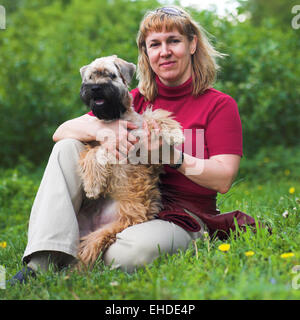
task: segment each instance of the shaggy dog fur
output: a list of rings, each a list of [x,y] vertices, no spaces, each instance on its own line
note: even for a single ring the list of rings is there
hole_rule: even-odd
[[[80,173],[83,183],[83,187],[87,197],[95,199],[101,197],[110,204],[110,212],[115,212],[107,214],[102,227],[81,238],[78,253],[79,260],[86,266],[93,266],[100,253],[105,251],[116,239],[116,234],[130,226],[153,219],[161,209],[161,197],[158,186],[159,180],[159,175],[162,171],[162,164],[152,164],[112,163],[109,155],[101,146],[99,142],[86,144],[86,149],[80,156]],[[171,145],[183,143],[184,139],[180,124],[172,118],[170,112],[160,109],[154,111],[148,108],[142,116],[134,111],[132,105],[132,98],[127,89],[135,71],[135,65],[127,62],[115,56],[110,56],[97,59],[90,64],[81,68],[82,83],[80,95],[82,99],[99,119],[107,122],[118,119],[129,120],[141,128],[145,119],[151,131],[153,119],[157,123],[162,133],[162,138]]]

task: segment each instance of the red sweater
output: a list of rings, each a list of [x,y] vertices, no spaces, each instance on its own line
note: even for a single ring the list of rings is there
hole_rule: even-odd
[[[193,133],[193,138],[190,142],[192,145],[192,155],[196,157],[196,144],[195,133],[196,129],[204,129],[204,159],[208,159],[211,156],[221,154],[236,154],[242,156],[242,127],[237,105],[234,99],[227,95],[214,89],[208,89],[202,94],[196,97],[192,96],[192,77],[180,86],[172,87],[165,86],[157,77],[158,94],[153,104],[153,110],[160,108],[165,109],[172,112],[176,120],[179,121],[184,129],[192,129]],[[165,165],[165,170],[166,174],[161,177],[162,185],[161,187],[164,210],[159,213],[158,217],[165,220],[173,222],[190,231],[198,231],[200,227],[196,220],[186,213],[184,209],[187,209],[197,215],[207,226],[211,235],[215,233],[221,238],[225,238],[228,234],[230,229],[235,230],[234,218],[240,227],[245,224],[255,226],[255,222],[253,218],[239,211],[235,211],[219,215],[219,211],[216,208],[216,192],[198,185],[179,172]],[[138,88],[132,90],[134,108],[138,113],[142,113],[149,104],[140,93]],[[93,116],[92,112],[87,113]]]
[[[204,129],[204,159],[208,159],[211,156],[221,154],[236,154],[242,156],[242,127],[237,105],[234,99],[227,95],[214,89],[208,89],[203,94],[196,97],[192,96],[192,78],[180,86],[172,87],[165,86],[157,76],[158,95],[153,104],[153,110],[160,108],[172,112],[176,120],[181,123],[183,129],[193,129],[192,137],[189,141],[192,145],[192,156],[196,157],[196,143],[202,143],[196,139],[196,129]],[[166,165],[165,167],[166,175],[162,175],[162,184],[169,185],[180,191],[182,190],[199,195],[216,194],[216,192],[198,185],[187,178],[182,174]],[[145,101],[137,88],[132,91],[134,108],[138,113],[142,113],[149,103]],[[184,145],[182,150],[185,152]]]
[[[234,99],[227,95],[214,89],[208,89],[203,94],[196,97],[192,96],[192,78],[180,86],[172,87],[165,86],[157,77],[156,81],[158,86],[158,95],[153,104],[153,110],[160,108],[172,112],[176,120],[182,125],[183,129],[192,129],[193,133],[191,142],[192,146],[192,156],[196,156],[196,141],[196,129],[204,129],[204,159],[208,159],[211,156],[221,154],[236,154],[242,156],[242,127],[237,105]],[[166,175],[162,175],[162,183],[166,185],[171,185],[179,190],[183,189],[186,191],[200,195],[203,194],[216,195],[215,191],[200,186],[188,179],[182,174],[166,165],[165,167]],[[135,109],[138,113],[142,113],[149,104],[140,93],[138,88],[131,91],[133,98],[133,104]],[[90,111],[88,114],[93,115]],[[185,151],[184,145],[182,150]]]

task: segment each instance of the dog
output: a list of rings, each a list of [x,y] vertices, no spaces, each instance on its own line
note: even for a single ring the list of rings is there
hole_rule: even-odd
[[[78,251],[78,259],[87,267],[93,266],[99,255],[105,251],[116,239],[116,234],[130,226],[154,219],[161,209],[161,195],[159,189],[159,176],[163,171],[163,164],[157,164],[141,163],[137,164],[127,163],[114,163],[107,152],[98,141],[90,144],[86,144],[85,150],[80,154],[79,171],[87,198],[96,199],[101,197],[101,205],[103,209],[101,213],[101,228],[81,238]],[[173,119],[170,112],[160,109],[153,111],[149,108],[141,115],[134,111],[132,104],[132,95],[127,91],[136,69],[135,65],[113,55],[111,56],[98,58],[88,65],[84,66],[79,70],[83,81],[80,90],[80,96],[83,101],[93,112],[95,116],[105,122],[109,122],[120,119],[133,122],[139,129],[134,133],[137,137],[145,120],[149,129],[153,128],[153,119],[161,131],[162,139],[170,145],[177,145],[183,143],[184,139],[182,129],[179,123]]]

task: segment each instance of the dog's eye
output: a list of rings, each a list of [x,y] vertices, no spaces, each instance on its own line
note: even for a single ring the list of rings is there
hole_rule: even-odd
[[[116,79],[117,75],[116,77],[116,74],[112,73],[109,74],[111,75],[109,75],[112,80],[115,79]]]

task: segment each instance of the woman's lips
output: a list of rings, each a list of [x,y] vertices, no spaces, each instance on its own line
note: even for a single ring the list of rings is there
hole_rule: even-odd
[[[167,68],[172,66],[177,62],[173,61],[170,61],[162,63],[161,62],[160,67],[162,67]]]

